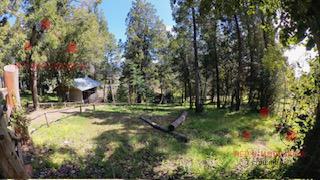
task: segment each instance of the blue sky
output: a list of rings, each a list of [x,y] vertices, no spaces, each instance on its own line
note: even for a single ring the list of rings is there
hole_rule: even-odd
[[[108,22],[110,32],[114,34],[115,34],[116,38],[125,41],[126,39],[125,33],[126,29],[125,20],[129,11],[131,7],[132,3],[133,0],[104,0],[102,6],[100,6],[106,17]],[[170,0],[146,0],[149,2],[154,5],[156,10],[157,10],[157,14],[164,22],[166,26],[171,27],[175,24],[172,18],[172,13],[170,5]]]

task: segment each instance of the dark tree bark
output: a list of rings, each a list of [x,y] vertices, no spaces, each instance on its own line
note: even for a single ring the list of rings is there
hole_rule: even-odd
[[[248,40],[249,52],[250,64],[250,68],[249,83],[249,93],[248,98],[249,98],[248,102],[250,107],[253,108],[254,104],[254,94],[253,96],[254,88],[254,71],[255,73],[254,66],[254,54],[253,41],[253,37],[254,35],[250,27],[250,23],[248,21],[247,23],[248,34],[247,36]]]
[[[133,90],[132,87],[133,89],[132,84],[131,86],[129,82],[128,84],[128,104],[132,104],[132,94]]]
[[[193,105],[192,92],[192,87],[190,79],[188,82],[189,97],[189,109],[193,109]]]
[[[39,106],[38,103],[38,94],[37,83],[38,79],[37,78],[37,65],[33,62],[32,57],[32,49],[31,51],[28,55],[26,59],[26,60],[29,64],[29,71],[31,90],[32,94],[33,106],[35,110],[37,110]],[[33,26],[30,40],[30,44],[33,48],[36,45],[39,37],[37,36],[39,36],[36,29],[36,26]]]
[[[104,80],[103,93],[103,102],[105,103],[109,102],[108,101],[106,97],[106,80]]]
[[[190,71],[188,65],[189,59],[188,61],[188,56],[186,53],[184,60],[185,67],[185,71],[186,77],[185,76],[186,83],[187,87],[186,85],[185,94],[185,102],[187,98],[187,90],[188,88],[189,104],[189,108],[192,109],[193,109],[192,93],[192,89],[190,77]]]
[[[214,63],[215,73],[216,87],[217,103],[217,108],[220,108],[221,104],[220,99],[220,86],[219,69],[219,63],[217,48],[216,33],[214,34],[213,47],[213,51]],[[216,31],[216,26],[214,31],[215,33]]]
[[[263,32],[262,31],[263,34],[264,44],[265,50],[268,46],[268,44],[269,42],[267,33],[264,29]],[[262,26],[265,26],[266,25],[266,21],[264,16],[263,13],[260,13],[261,22]]]
[[[241,85],[242,67],[242,41],[240,28],[239,21],[237,15],[234,15],[234,18],[236,26],[236,31],[238,42],[238,48],[237,46],[238,54],[238,73],[236,83],[236,87],[235,98],[236,102],[235,109],[236,111],[240,110],[241,100]]]
[[[202,104],[200,96],[200,91],[201,87],[200,82],[201,82],[200,77],[199,66],[198,59],[198,55],[197,38],[197,29],[196,20],[195,9],[196,8],[192,7],[192,12],[193,30],[193,41],[194,53],[194,57],[195,81],[195,87],[196,103],[195,101],[196,109],[196,113],[201,113],[203,110]]]
[[[205,76],[205,81],[203,90],[202,95],[202,102],[206,102],[207,98],[207,87],[209,75],[208,76],[208,72],[206,69]]]

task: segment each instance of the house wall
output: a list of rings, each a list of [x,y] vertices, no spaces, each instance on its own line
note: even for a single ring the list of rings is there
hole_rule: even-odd
[[[79,89],[72,88],[71,90],[70,88],[70,93],[69,95],[70,101],[75,102],[81,101],[83,100],[83,96],[82,91],[78,90]]]

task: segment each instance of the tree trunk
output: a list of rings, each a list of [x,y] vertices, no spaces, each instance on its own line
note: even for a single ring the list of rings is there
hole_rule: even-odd
[[[263,29],[263,33],[264,45],[265,49],[268,48],[268,36],[266,31],[264,30]],[[260,13],[262,26],[265,26],[266,25],[265,18],[263,14],[264,13]]]
[[[192,109],[193,109],[192,94],[192,89],[190,77],[190,71],[188,65],[189,60],[188,59],[188,55],[186,54],[184,59],[186,78],[185,77],[186,81],[187,85],[188,85],[189,101],[189,108]],[[185,97],[186,98],[187,98],[187,93],[186,91]],[[187,89],[185,89],[186,90],[187,92]],[[186,99],[184,100],[186,101]]]
[[[207,98],[207,87],[208,75],[206,74],[208,74],[206,71],[205,82],[202,94],[202,102],[206,102]]]
[[[189,108],[192,109],[193,109],[193,105],[192,94],[192,89],[191,82],[189,79],[188,83],[189,95]]]
[[[187,100],[187,80],[185,80],[184,85],[184,102],[188,101]]]
[[[160,87],[161,94],[161,98],[159,104],[162,104],[163,102],[163,100],[164,98],[162,84]]]
[[[131,87],[130,83],[128,83],[128,104],[131,104],[132,102],[132,85]]]
[[[227,72],[226,76],[225,83],[226,92],[225,90],[225,99],[224,106],[227,106],[227,102],[230,96],[229,91],[229,75]]]
[[[215,72],[216,86],[217,102],[217,108],[220,108],[220,103],[221,105],[220,98],[220,86],[219,69],[219,61],[217,51],[216,33],[215,35],[213,44],[213,50],[214,54],[213,54],[215,62],[214,64]]]
[[[115,94],[113,90],[112,84],[111,86],[110,84],[110,89],[112,97],[112,103],[115,104],[116,103]]]
[[[140,104],[141,102],[142,104],[142,95],[139,91],[137,94],[137,98],[136,102]]]
[[[30,71],[31,73],[31,88],[32,94],[33,106],[36,111],[39,107],[38,102],[38,96],[37,81],[37,70],[36,65],[33,69],[32,66]]]
[[[238,111],[240,110],[241,98],[241,84],[242,66],[242,44],[241,33],[240,29],[239,22],[237,15],[234,15],[234,19],[236,24],[236,30],[238,42],[238,48],[237,46],[238,52],[238,73],[236,83],[236,92],[235,97],[236,103],[235,110]]]
[[[32,95],[33,105],[35,110],[37,110],[39,105],[38,104],[38,97],[37,80],[37,65],[33,62],[32,57],[32,49],[29,55],[28,53],[26,60],[29,64],[29,72],[31,89]],[[30,44],[32,47],[36,46],[36,45],[38,41],[36,26],[34,25],[32,29],[31,37],[30,40]]]
[[[201,82],[199,69],[198,56],[197,38],[197,29],[196,20],[195,9],[196,8],[192,7],[192,11],[193,27],[193,39],[194,53],[194,57],[195,81],[195,87],[196,103],[195,101],[196,109],[196,113],[201,113],[203,110],[202,104],[200,96],[200,92],[201,86],[200,84]]]
[[[103,93],[103,102],[106,103],[109,101],[106,99],[106,80],[104,80]]]
[[[234,102],[235,96],[235,92],[233,92],[231,96],[231,100],[230,109],[234,110]]]
[[[250,64],[250,68],[249,83],[249,88],[248,103],[251,108],[253,108],[254,104],[253,94],[254,90],[254,54],[253,41],[252,37],[254,36],[251,29],[250,24],[251,23],[247,22],[248,35],[247,35],[249,50]],[[255,27],[251,28],[254,29],[255,29]]]

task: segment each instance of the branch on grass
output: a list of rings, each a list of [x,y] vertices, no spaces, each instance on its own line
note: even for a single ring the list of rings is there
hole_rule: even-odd
[[[184,142],[186,143],[190,140],[184,135],[176,132],[172,132],[170,131],[165,127],[163,127],[145,118],[141,117],[140,116],[140,120],[141,120],[148,124],[155,129],[156,129],[169,134],[176,138],[178,140],[182,142]]]
[[[179,116],[179,117],[168,126],[168,130],[171,131],[173,131],[185,121],[188,113],[185,111]]]

